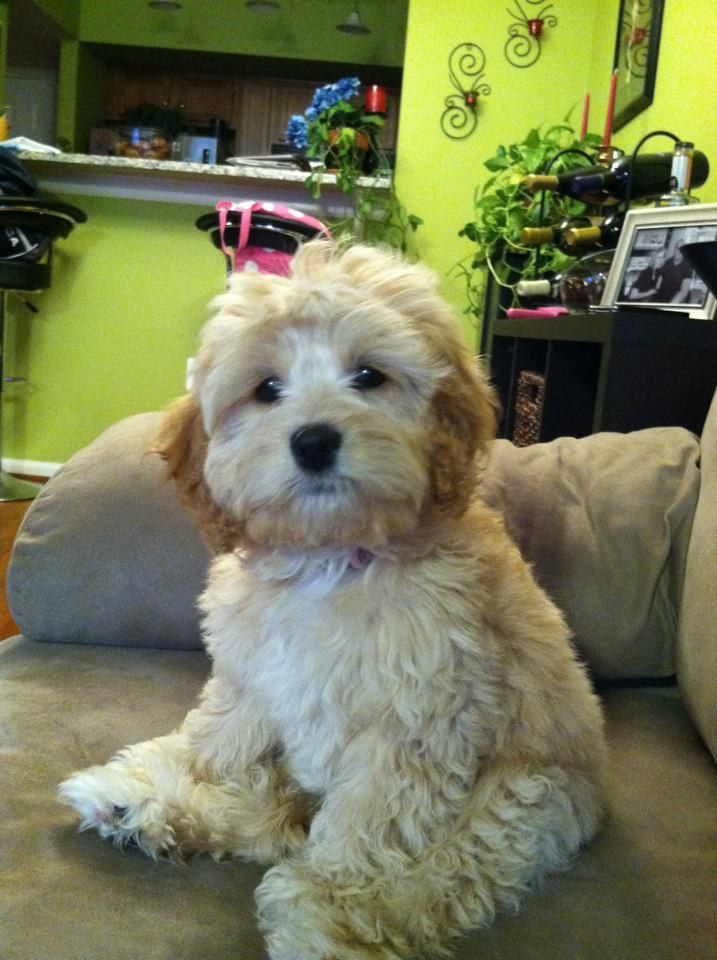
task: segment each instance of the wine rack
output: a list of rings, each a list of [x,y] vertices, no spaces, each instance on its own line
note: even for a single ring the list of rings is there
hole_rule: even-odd
[[[485,323],[481,350],[489,359],[491,376],[503,409],[498,435],[513,440],[516,421],[516,399],[520,375],[524,370],[541,375],[545,383],[536,438],[543,443],[561,436],[582,437],[598,431],[626,432],[656,426],[681,426],[699,434],[717,384],[717,323],[662,311],[636,310],[613,314],[571,315],[554,318],[519,320],[495,318]]]

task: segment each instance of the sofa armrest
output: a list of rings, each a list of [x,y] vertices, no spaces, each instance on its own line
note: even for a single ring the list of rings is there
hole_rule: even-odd
[[[688,550],[678,633],[677,660],[678,681],[690,715],[717,761],[717,585],[715,581],[717,574],[717,391],[705,423],[701,447],[701,486]]]
[[[12,615],[25,636],[32,640],[198,650],[202,647],[196,599],[204,584],[209,556],[188,513],[179,506],[173,484],[162,481],[163,467],[159,457],[146,452],[162,414],[149,412],[119,422],[78,453],[47,483],[26,514],[15,543],[8,573],[7,595]]]

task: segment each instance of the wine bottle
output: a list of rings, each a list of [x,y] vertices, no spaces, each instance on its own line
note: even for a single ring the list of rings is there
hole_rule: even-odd
[[[523,187],[530,192],[548,190],[590,204],[600,205],[620,202],[625,196],[631,176],[631,193],[633,198],[657,196],[669,190],[673,157],[672,153],[639,154],[634,158],[623,156],[614,161],[608,169],[602,166],[587,167],[554,176],[530,175],[523,180]],[[709,162],[701,151],[694,151],[691,168],[692,186],[701,186],[707,179],[709,172]]]
[[[517,282],[515,290],[519,297],[529,299],[552,300],[556,301],[559,300],[559,296],[561,275],[543,278],[534,280],[522,280]]]
[[[526,227],[521,230],[520,239],[525,246],[538,246],[544,244],[553,244],[564,250],[567,245],[565,239],[570,229],[587,228],[600,222],[602,218],[584,215],[566,218],[557,225],[549,225],[541,227]]]
[[[600,164],[593,166],[580,168],[569,172],[553,175],[530,174],[523,179],[521,185],[528,192],[535,193],[545,190],[580,199],[580,197],[572,193],[572,183],[574,178],[579,175],[586,175],[604,173],[606,168]]]
[[[692,171],[694,156],[694,144],[690,142],[677,141],[674,148],[670,178],[669,192],[661,196],[657,202],[657,206],[680,206],[695,202],[695,198],[690,196],[690,191],[692,180]]]
[[[614,162],[608,170],[604,170],[600,173],[574,175],[572,188],[576,195],[588,202],[601,203],[624,200],[629,187],[632,198],[656,197],[669,190],[673,157],[672,153],[638,154],[635,158],[623,157]],[[694,151],[692,163],[692,184],[700,187],[707,179],[709,172],[709,164],[706,156],[701,151]],[[589,202],[586,197],[592,198]]]
[[[565,234],[565,244],[568,249],[573,250],[577,247],[593,246],[611,248],[616,246],[624,221],[624,211],[615,211],[609,215],[601,222],[585,226],[575,226],[567,230]]]

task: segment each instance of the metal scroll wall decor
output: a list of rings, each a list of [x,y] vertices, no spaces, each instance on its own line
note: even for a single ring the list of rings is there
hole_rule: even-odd
[[[477,124],[477,108],[479,96],[488,96],[491,92],[490,86],[483,81],[486,58],[481,46],[471,43],[462,43],[455,47],[449,56],[449,79],[458,94],[450,94],[445,101],[445,108],[441,117],[441,128],[446,135],[453,139],[464,139],[474,132]]]
[[[513,6],[507,10],[513,20],[508,30],[509,37],[504,49],[506,59],[514,66],[522,68],[530,67],[539,59],[542,48],[543,31],[545,26],[553,28],[558,22],[554,14],[549,12],[555,4],[540,0],[514,0]]]

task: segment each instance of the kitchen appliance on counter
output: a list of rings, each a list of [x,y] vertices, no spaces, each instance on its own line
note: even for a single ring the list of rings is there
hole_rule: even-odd
[[[178,136],[178,159],[186,162],[210,164],[217,164],[219,155],[219,138],[215,136],[199,136],[183,133]]]

